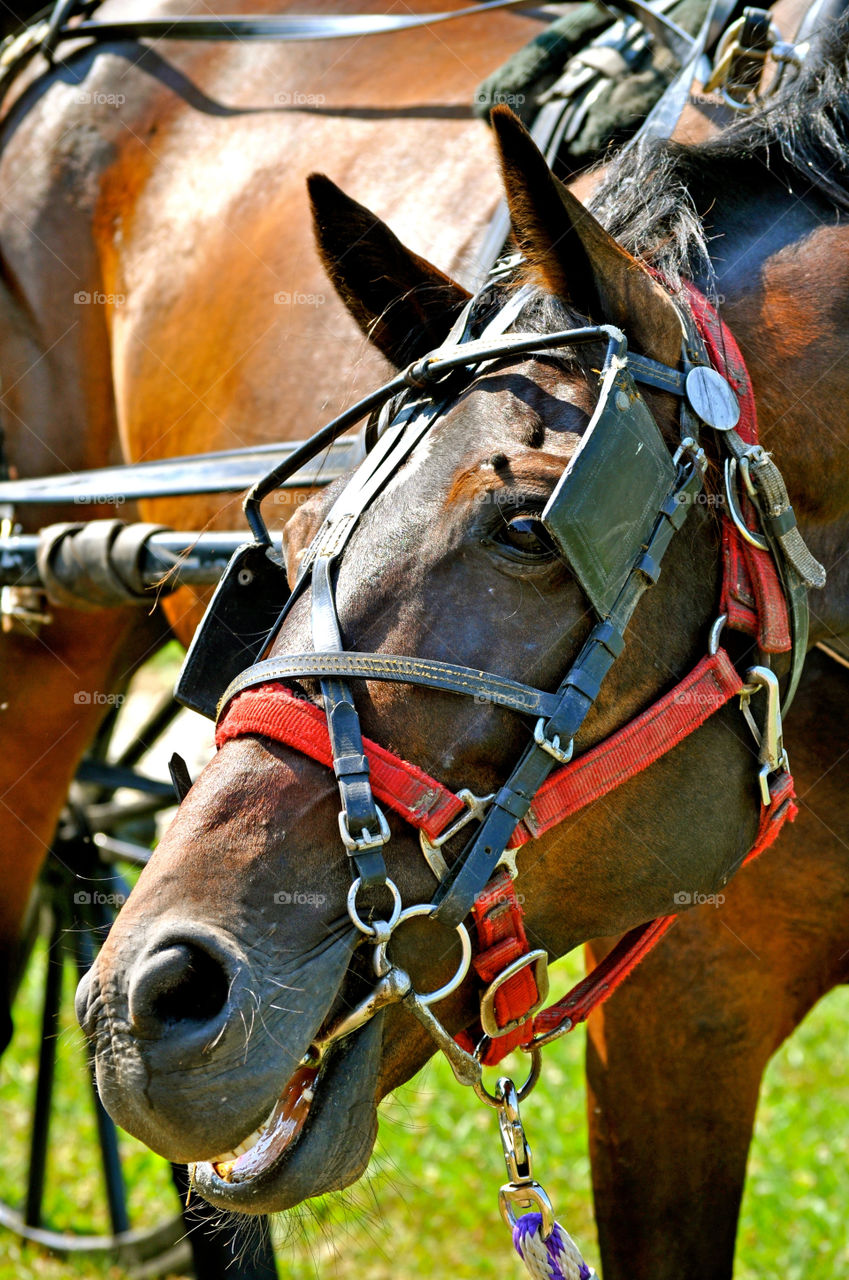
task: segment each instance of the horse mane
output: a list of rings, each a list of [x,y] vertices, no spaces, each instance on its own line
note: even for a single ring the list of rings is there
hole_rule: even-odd
[[[718,193],[748,192],[772,182],[800,198],[817,198],[836,211],[849,211],[849,11],[817,38],[816,53],[775,100],[734,121],[714,138],[690,145],[662,141],[630,147],[616,158],[588,207],[617,240],[676,286],[684,275],[710,290],[713,276],[710,258],[710,211]]]

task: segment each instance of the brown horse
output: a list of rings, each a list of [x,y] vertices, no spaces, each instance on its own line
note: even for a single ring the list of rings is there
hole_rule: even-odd
[[[779,109],[712,142],[626,158],[595,199],[615,238],[559,189],[527,138],[506,115],[498,118],[502,168],[516,236],[526,255],[541,332],[594,318],[623,326],[632,347],[667,364],[678,361],[678,327],[673,303],[628,250],[637,251],[673,282],[681,273],[716,291],[751,369],[764,438],[788,478],[805,537],[829,571],[828,587],[814,602],[813,641],[849,628],[844,561],[847,504],[840,466],[846,429],[844,340],[839,323],[849,286],[836,269],[846,232],[834,212],[848,207],[840,144],[847,126],[845,28],[841,25],[821,72],[811,70]],[[263,1119],[323,1023],[362,989],[345,908],[348,873],[338,846],[336,793],[326,769],[260,737],[228,742],[196,783],[115,927],[80,998],[81,1020],[97,1044],[99,1080],[106,1104],[120,1122],[171,1158],[207,1160],[239,1143]],[[578,650],[589,626],[582,592],[534,532],[534,520],[585,427],[595,399],[590,369],[531,359],[486,370],[467,388],[365,517],[344,558],[337,591],[348,647],[448,659],[553,686]],[[711,893],[727,883],[753,839],[756,815],[752,751],[731,706],[641,777],[540,840],[518,861],[529,934],[552,955],[674,909],[680,891]],[[332,1053],[299,1139],[238,1183],[202,1174],[203,1192],[217,1204],[254,1212],[282,1208],[359,1175],[374,1137],[376,1100],[419,1068],[433,1046],[404,1010],[390,1007]],[[322,256],[352,314],[392,362],[410,356],[409,335],[418,324],[424,351],[465,295],[396,241],[381,222],[322,178],[312,184]],[[629,629],[628,643],[577,741],[580,751],[592,746],[666,689],[703,653],[716,606],[719,551],[711,512],[699,507]],[[525,739],[521,726],[489,704],[470,710],[448,695],[371,684],[357,692],[365,732],[451,786],[493,791]],[[753,1102],[732,1098],[725,1113],[737,1145],[722,1172],[723,1233],[709,1233],[687,1276],[726,1276]],[[785,1004],[753,1048],[748,1094],[769,1053],[840,970],[810,974],[822,961],[814,951],[795,956],[793,973],[807,994]],[[428,987],[452,971],[444,934],[418,921],[397,938],[397,959]],[[682,1255],[667,1261],[667,1203],[645,1190],[639,1275],[682,1275]],[[406,903],[428,901],[433,881],[408,830],[394,823],[389,867]],[[640,1127],[621,1122],[615,1092],[629,1029],[623,1014],[618,1071],[592,1067],[611,1122],[598,1143],[639,1142]],[[615,1277],[635,1265],[614,1225],[620,1201],[614,1196],[605,1228],[605,1261]],[[330,499],[303,507],[288,529],[293,568]],[[279,654],[310,648],[307,612],[301,600],[274,645]],[[468,983],[439,1008],[450,1031],[469,1024],[475,1009]],[[631,1172],[601,1162],[600,1187],[632,1193]],[[664,394],[647,395],[660,426],[673,439],[673,412]],[[315,896],[310,912],[281,911],[281,895],[298,889]],[[392,280],[421,285],[415,308],[405,294],[385,316]],[[845,951],[845,937],[832,913],[829,951]],[[704,1184],[708,1158],[692,1164],[691,1192]],[[691,952],[705,963],[696,925]]]
[[[668,936],[603,1010],[590,1019],[587,1053],[590,1135],[595,1207],[606,1280],[646,1280],[654,1276],[725,1280],[731,1275],[739,1208],[762,1074],[771,1056],[822,995],[849,978],[849,940],[845,910],[849,891],[849,831],[845,800],[849,771],[846,755],[846,718],[849,707],[849,674],[816,650],[810,654],[797,699],[786,723],[801,814],[769,852],[724,887],[724,904],[701,906],[683,915]]]
[[[421,251],[443,259],[463,278],[475,275],[474,251],[497,195],[485,127],[470,116],[474,87],[484,75],[539,30],[538,20],[496,11],[442,26],[369,40],[300,45],[126,43],[65,54],[51,73],[35,65],[6,105],[0,160],[0,359],[3,377],[2,418],[6,462],[20,477],[304,436],[362,386],[380,379],[387,366],[363,341],[329,288],[314,255],[303,180],[319,154],[334,172],[357,177],[358,189],[391,216]],[[185,590],[152,617],[137,609],[81,613],[59,609],[39,634],[0,636],[0,716],[4,734],[0,776],[3,839],[0,845],[0,991],[24,910],[79,759],[96,729],[105,703],[90,695],[118,692],[138,662],[162,641],[169,625],[186,642],[204,604]],[[140,515],[180,528],[233,527],[242,522],[237,499],[145,503]],[[81,514],[74,509],[28,511],[27,528]],[[110,0],[97,14],[105,20],[139,11],[132,3]],[[226,11],[285,11],[289,5],[241,0]],[[347,0],[320,6],[330,13],[382,8]],[[462,0],[423,0],[420,11],[462,8]],[[84,508],[82,515],[136,516],[125,508]],[[429,176],[428,200],[422,200],[418,173]]]

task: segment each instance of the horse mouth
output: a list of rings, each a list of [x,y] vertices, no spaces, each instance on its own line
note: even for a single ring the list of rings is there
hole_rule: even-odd
[[[274,1166],[297,1141],[309,1116],[319,1072],[319,1066],[303,1065],[297,1069],[284,1088],[265,1121],[233,1149],[203,1163],[211,1168],[219,1179],[228,1183],[245,1182],[266,1172]]]
[[[288,1080],[265,1121],[231,1150],[191,1166],[192,1183],[199,1195],[217,1207],[251,1214],[281,1212],[308,1198],[348,1186],[364,1173],[377,1132],[377,1097],[382,1038],[383,1010],[363,1026],[330,1047],[318,1064],[305,1060]]]

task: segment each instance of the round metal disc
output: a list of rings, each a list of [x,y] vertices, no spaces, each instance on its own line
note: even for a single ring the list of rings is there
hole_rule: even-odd
[[[707,366],[697,366],[690,371],[686,378],[685,387],[686,398],[695,412],[704,423],[720,431],[727,431],[733,429],[739,421],[740,409],[736,395],[725,378],[715,370]]]

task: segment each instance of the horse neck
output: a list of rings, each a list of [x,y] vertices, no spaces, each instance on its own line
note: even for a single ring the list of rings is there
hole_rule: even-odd
[[[719,234],[715,265],[723,315],[733,332],[748,365],[757,403],[760,438],[782,470],[803,536],[815,556],[827,567],[828,581],[824,591],[812,593],[812,641],[849,631],[849,559],[842,559],[849,535],[849,474],[845,463],[849,441],[849,363],[845,359],[845,339],[841,319],[849,310],[849,274],[836,268],[849,251],[849,225],[835,224],[834,212],[811,206],[783,191],[766,203],[755,195],[725,217],[717,216],[711,234]]]

